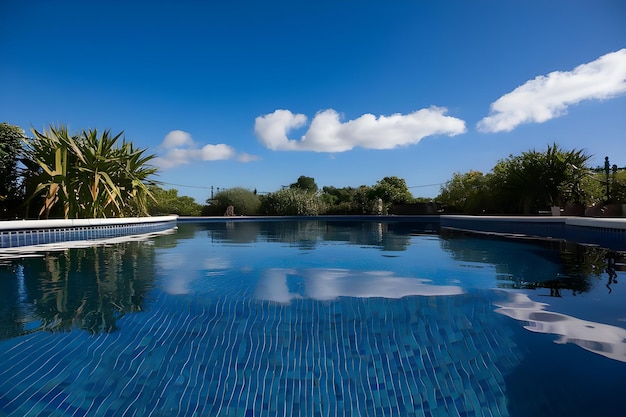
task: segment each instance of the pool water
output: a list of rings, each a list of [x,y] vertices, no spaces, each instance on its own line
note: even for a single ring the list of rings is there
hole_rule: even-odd
[[[0,270],[0,416],[562,416],[623,416],[622,392],[626,384],[626,291],[623,253],[565,243],[494,239],[440,231],[428,222],[253,221],[182,223],[174,234],[104,246],[76,248],[1,260]]]

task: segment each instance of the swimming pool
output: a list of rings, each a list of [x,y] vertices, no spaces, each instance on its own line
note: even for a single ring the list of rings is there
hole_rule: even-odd
[[[0,416],[265,416],[284,415],[321,416],[556,416],[623,415],[621,394],[626,383],[626,312],[623,255],[608,250],[565,243],[495,239],[443,231],[427,221],[310,221],[183,222],[176,233],[116,244],[68,249],[3,261],[0,265]]]

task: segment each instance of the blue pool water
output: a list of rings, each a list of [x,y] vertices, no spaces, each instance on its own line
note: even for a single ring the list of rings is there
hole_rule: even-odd
[[[0,260],[0,416],[619,416],[624,415],[622,393],[626,384],[626,292],[623,254],[571,244],[489,239],[437,230],[431,223],[331,221],[265,222],[180,223],[177,233],[112,245],[75,248]]]

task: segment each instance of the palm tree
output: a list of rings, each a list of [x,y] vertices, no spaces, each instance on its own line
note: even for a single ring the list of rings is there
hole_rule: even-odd
[[[78,136],[70,136],[65,126],[57,128],[51,127],[41,133],[33,129],[34,138],[25,141],[26,146],[27,172],[25,176],[25,184],[30,190],[30,202],[36,197],[42,197],[42,205],[39,213],[40,217],[48,218],[54,208],[61,207],[65,218],[82,218],[121,217],[132,215],[147,215],[147,199],[152,198],[147,186],[150,182],[149,177],[156,173],[156,169],[147,164],[155,155],[145,155],[145,149],[136,149],[133,145],[122,138],[122,133],[111,135],[109,129],[100,134],[95,130],[83,130]]]

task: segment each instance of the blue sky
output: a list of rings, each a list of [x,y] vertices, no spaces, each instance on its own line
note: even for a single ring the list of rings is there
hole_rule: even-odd
[[[177,1],[0,1],[0,119],[28,131],[64,123],[73,131],[90,128],[124,131],[127,139],[157,155],[160,168],[159,180],[202,203],[214,189],[239,186],[264,192],[275,191],[304,175],[314,177],[319,187],[373,185],[385,176],[404,177],[414,196],[434,197],[454,172],[489,171],[498,160],[532,149],[542,150],[554,142],[567,149],[586,149],[598,166],[607,154],[618,166],[626,166],[626,4],[623,0],[399,1]]]

